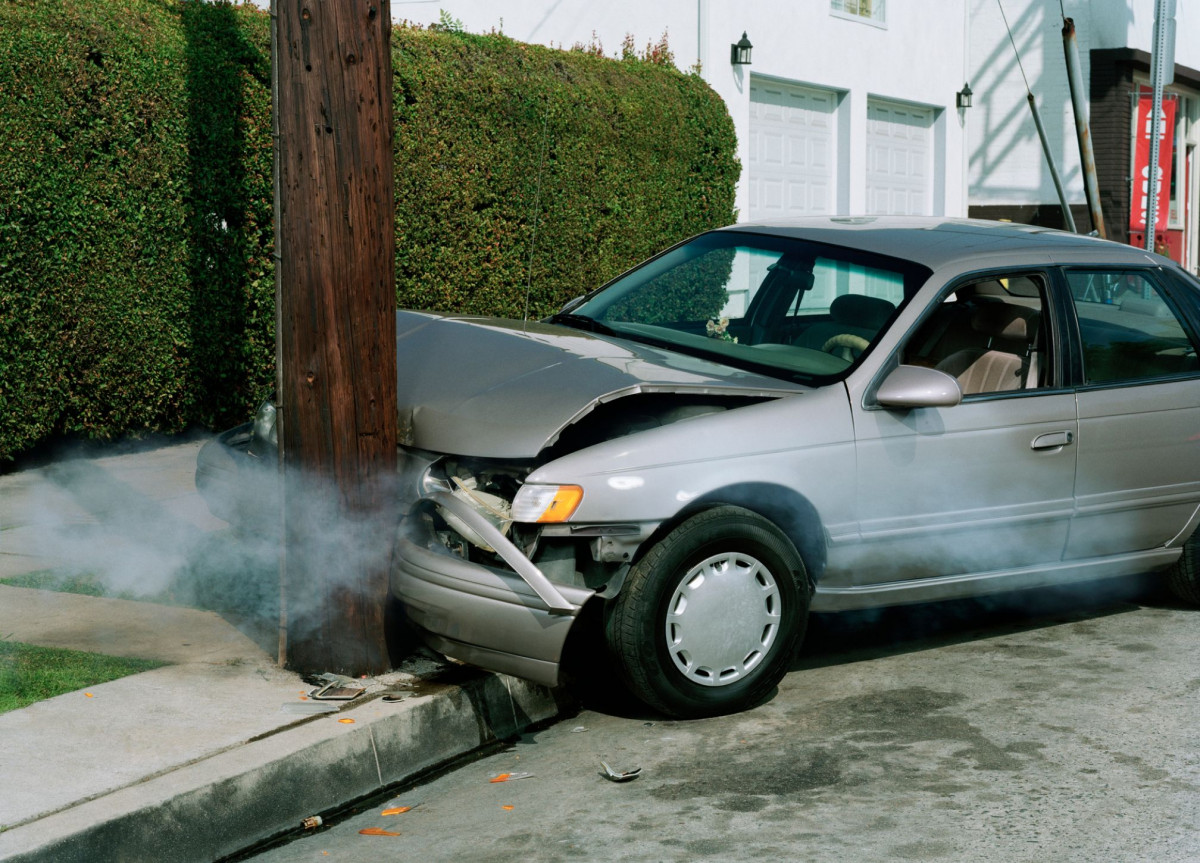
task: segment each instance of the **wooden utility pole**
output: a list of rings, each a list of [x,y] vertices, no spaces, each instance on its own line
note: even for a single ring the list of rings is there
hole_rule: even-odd
[[[384,625],[392,519],[388,516],[389,479],[395,475],[397,442],[391,26],[388,0],[272,0],[276,187],[278,401],[284,488],[283,612],[280,659],[294,670],[358,675],[385,672],[388,662]]]

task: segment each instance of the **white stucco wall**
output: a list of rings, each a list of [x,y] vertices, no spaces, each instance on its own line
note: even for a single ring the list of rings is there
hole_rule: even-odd
[[[1127,47],[1151,52],[1155,0],[1063,0],[1061,9],[1058,0],[1001,0],[1030,88],[1034,93],[1069,203],[1084,204],[1085,194],[1061,33],[1063,9],[1075,24],[1085,101],[1088,95],[1091,49]],[[1027,91],[996,0],[971,0],[971,82],[976,95],[970,130],[971,203],[981,205],[1049,203],[1058,200],[1027,102]],[[1177,31],[1176,63],[1200,70],[1200,10],[1180,0],[1176,12]]]

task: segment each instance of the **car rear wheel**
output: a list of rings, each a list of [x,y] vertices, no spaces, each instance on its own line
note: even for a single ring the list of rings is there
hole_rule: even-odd
[[[1175,596],[1193,605],[1200,605],[1200,547],[1200,536],[1194,535],[1184,545],[1182,555],[1167,572],[1167,586]]]
[[[784,675],[806,625],[810,592],[803,562],[786,536],[763,517],[739,507],[725,506],[704,511],[688,519],[654,546],[630,572],[621,592],[607,609],[605,636],[622,680],[637,697],[664,713],[681,717],[709,716],[745,709],[763,699]]]

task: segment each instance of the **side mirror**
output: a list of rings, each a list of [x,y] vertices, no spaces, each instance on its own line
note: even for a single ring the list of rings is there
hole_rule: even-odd
[[[925,367],[900,365],[883,380],[876,393],[876,401],[883,407],[905,409],[935,407],[950,407],[960,404],[962,397],[962,391],[956,379],[942,371]]]

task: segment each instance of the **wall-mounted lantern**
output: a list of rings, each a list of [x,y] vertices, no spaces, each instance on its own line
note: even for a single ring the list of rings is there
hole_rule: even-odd
[[[752,43],[748,40],[746,32],[743,32],[741,39],[737,43],[731,44],[731,64],[736,66],[741,65],[751,65],[751,59]]]
[[[970,87],[969,83],[965,83],[963,89],[957,92],[956,97],[956,106],[961,109],[972,107],[972,102],[973,92]]]

